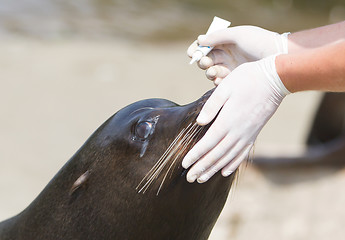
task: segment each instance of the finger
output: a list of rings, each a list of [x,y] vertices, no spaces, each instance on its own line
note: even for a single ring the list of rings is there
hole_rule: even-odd
[[[215,86],[218,86],[223,80],[223,78],[217,78],[213,81]]]
[[[213,148],[223,139],[226,134],[223,130],[224,130],[222,125],[221,124],[217,124],[217,121],[215,121],[205,134],[195,145],[186,155],[183,160],[182,163],[183,168],[187,169],[199,159],[202,157]]]
[[[216,69],[214,65],[213,67],[208,68],[205,73],[206,76],[209,80],[214,81],[212,80],[216,79],[217,75],[217,67]]]
[[[237,159],[238,156],[242,156],[242,153],[245,152],[246,148],[244,145],[239,142],[234,146],[235,147],[230,146],[226,154],[214,164],[209,168],[200,176],[198,178],[198,183],[203,183],[207,181],[215,174],[229,163],[230,162],[235,160],[233,159]]]
[[[237,29],[236,27],[232,27],[230,28],[222,29],[206,35],[201,35],[199,36],[197,42],[198,40],[199,45],[204,46],[215,46],[223,44],[226,44],[235,43],[237,39],[237,35],[239,35],[235,33]]]
[[[206,57],[202,57],[198,63],[198,65],[201,69],[205,70],[214,65],[213,60],[208,56],[204,56]]]
[[[221,48],[214,48],[207,56],[211,58],[213,62],[213,65],[217,65],[222,64],[228,61],[229,55],[230,54],[223,49]]]
[[[197,121],[199,125],[205,125],[211,122],[215,117],[221,108],[225,103],[228,99],[230,94],[230,90],[228,89],[226,85],[219,85],[212,94],[206,102],[199,114],[199,115],[196,121]]]
[[[207,78],[211,80],[215,80],[217,78],[225,78],[230,72],[230,71],[226,66],[222,65],[216,65],[207,69],[207,71],[205,73]]]
[[[244,60],[242,56],[237,53],[235,52],[237,51],[231,51],[231,48],[226,49],[220,48],[216,48],[212,50],[208,55],[213,61],[214,64],[212,65],[222,65],[228,69],[230,71],[234,70],[234,69],[242,63],[246,62],[249,60]]]
[[[233,147],[236,144],[228,135],[220,141],[216,146],[207,153],[194,164],[188,172],[187,176],[187,180],[190,182],[194,182],[197,178],[204,174],[207,169],[209,169],[227,153],[228,149]]]
[[[196,50],[198,47],[198,41],[196,40],[188,47],[187,51],[187,55],[191,58],[193,54]]]
[[[252,145],[248,145],[250,146],[247,146],[241,155],[240,155],[235,159],[225,166],[222,170],[222,174],[225,178],[226,177],[232,174],[239,166],[244,160],[248,159],[250,151],[251,151],[252,147]]]

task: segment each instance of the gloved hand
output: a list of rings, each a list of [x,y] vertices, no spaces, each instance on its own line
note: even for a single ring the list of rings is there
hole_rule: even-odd
[[[263,29],[259,27],[251,26],[239,26],[217,31],[208,35],[200,35],[197,41],[190,45],[186,53],[191,57],[199,45],[206,46],[214,46],[215,48],[206,56],[200,59],[198,63],[200,68],[206,70],[206,76],[217,85],[233,70],[242,63],[256,61],[274,54],[286,54],[288,51],[288,33],[280,34]]]
[[[276,110],[285,96],[289,93],[281,81],[276,71],[275,64],[276,55],[274,55],[255,62],[245,63],[239,66],[224,79],[215,90],[206,103],[198,116],[197,121],[200,125],[205,125],[209,123],[219,114],[212,125],[203,137],[188,153],[185,157],[182,163],[183,168],[187,168],[193,164],[187,175],[187,180],[192,183],[197,179],[199,183],[205,182],[217,172],[222,169],[222,176],[228,176],[233,173],[243,160],[246,159],[260,131]]]

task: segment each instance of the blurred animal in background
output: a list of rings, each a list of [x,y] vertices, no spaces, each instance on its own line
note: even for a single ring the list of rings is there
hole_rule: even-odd
[[[301,167],[310,166],[318,166],[322,165],[335,166],[339,165],[339,167],[345,165],[345,93],[325,93],[316,112],[314,120],[311,126],[311,129],[306,141],[307,149],[303,155],[295,157],[269,157],[261,156],[254,159],[254,164],[261,168]]]

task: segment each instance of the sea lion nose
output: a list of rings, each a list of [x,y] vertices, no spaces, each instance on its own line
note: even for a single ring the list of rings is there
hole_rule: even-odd
[[[201,110],[201,109],[206,102],[213,92],[214,92],[215,88],[214,88],[210,90],[205,93],[201,98],[197,100],[197,111],[200,112]]]
[[[180,108],[174,109],[172,110],[178,110],[178,112],[177,116],[184,116],[185,119],[187,119],[190,117],[196,118],[199,113],[206,102],[213,92],[214,92],[215,88],[212,89],[208,91],[198,99],[195,101],[189,104],[181,106]]]
[[[205,103],[214,91],[216,89],[214,88],[208,91],[200,98],[200,102]]]

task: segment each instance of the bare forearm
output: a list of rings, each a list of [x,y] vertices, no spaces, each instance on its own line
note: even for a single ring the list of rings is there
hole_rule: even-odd
[[[327,45],[333,44],[345,39],[345,21],[333,24],[308,30],[306,30],[290,34],[288,38],[288,48],[289,53],[298,53],[298,52]]]
[[[279,76],[286,87],[290,92],[295,92],[309,90],[313,90],[330,91],[341,92],[345,91],[345,40],[333,44],[292,54],[281,55],[276,57],[276,68]]]

